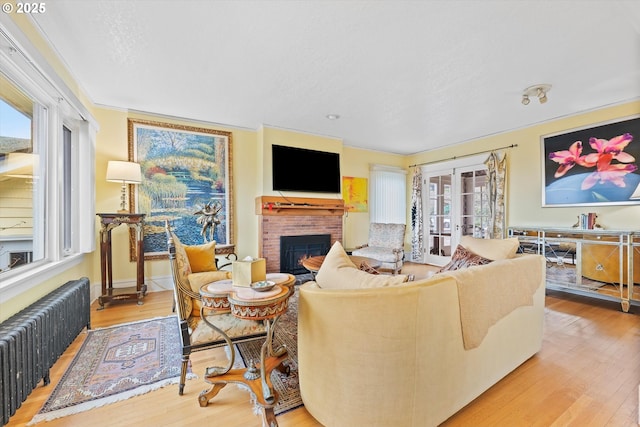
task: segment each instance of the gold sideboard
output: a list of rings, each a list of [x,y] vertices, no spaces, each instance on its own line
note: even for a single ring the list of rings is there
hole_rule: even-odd
[[[508,231],[509,237],[517,237],[520,242],[520,251],[545,255],[547,262],[547,288],[575,293],[597,298],[620,302],[623,311],[628,312],[631,305],[640,306],[640,231],[538,227],[510,227]]]

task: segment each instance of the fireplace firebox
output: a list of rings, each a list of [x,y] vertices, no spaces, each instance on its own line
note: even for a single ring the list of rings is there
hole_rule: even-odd
[[[302,260],[309,257],[322,255],[326,255],[330,248],[331,238],[331,234],[322,234],[318,235],[280,236],[280,271],[292,274],[303,274],[308,272],[301,264]]]

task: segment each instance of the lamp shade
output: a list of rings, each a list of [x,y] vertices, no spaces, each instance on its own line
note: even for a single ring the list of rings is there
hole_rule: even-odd
[[[117,182],[131,184],[141,184],[141,169],[138,163],[123,161],[109,161],[107,167],[106,180],[110,182]]]

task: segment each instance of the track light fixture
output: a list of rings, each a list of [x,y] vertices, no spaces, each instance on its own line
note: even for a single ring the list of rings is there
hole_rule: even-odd
[[[537,85],[531,86],[527,88],[523,91],[522,100],[522,105],[528,105],[530,102],[530,97],[537,97],[541,105],[547,102],[547,94],[551,89],[551,84],[539,84]]]

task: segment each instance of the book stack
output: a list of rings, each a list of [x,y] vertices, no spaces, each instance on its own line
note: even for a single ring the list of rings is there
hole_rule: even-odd
[[[581,214],[579,218],[579,224],[581,229],[594,229],[596,228],[596,224],[597,214],[595,213],[589,213],[585,214]]]

